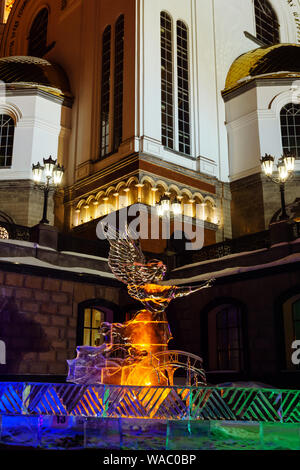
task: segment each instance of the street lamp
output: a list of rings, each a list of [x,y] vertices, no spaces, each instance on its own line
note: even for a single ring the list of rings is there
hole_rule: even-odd
[[[160,200],[156,206],[157,210],[157,214],[161,217],[168,213],[173,212],[174,215],[180,215],[182,212],[181,204],[180,200],[176,197],[174,198],[172,202],[171,203],[171,198],[166,194],[160,198]]]
[[[273,177],[274,163],[274,157],[270,155],[266,154],[261,160],[261,164],[262,170],[268,179],[274,183],[279,184],[280,188],[281,198],[281,213],[280,220],[285,220],[289,218],[286,212],[285,195],[285,183],[289,181],[293,177],[294,173],[295,163],[295,156],[289,152],[287,152],[278,160],[277,167],[278,173],[278,177]]]
[[[43,224],[49,224],[49,221],[47,220],[48,198],[50,192],[53,191],[61,184],[64,172],[64,167],[57,164],[57,160],[53,160],[51,156],[47,159],[43,159],[44,167],[38,162],[35,166],[33,163],[32,167],[33,179],[37,187],[44,192],[44,198],[43,217],[40,223]],[[44,176],[46,181],[42,182]]]

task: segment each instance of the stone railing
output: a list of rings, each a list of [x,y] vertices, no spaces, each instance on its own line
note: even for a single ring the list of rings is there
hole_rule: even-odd
[[[176,259],[176,268],[185,265],[208,260],[221,258],[228,255],[262,249],[270,247],[270,231],[266,230],[258,233],[252,234],[229,240],[212,245],[205,246],[201,250],[185,252],[183,254],[175,255]]]

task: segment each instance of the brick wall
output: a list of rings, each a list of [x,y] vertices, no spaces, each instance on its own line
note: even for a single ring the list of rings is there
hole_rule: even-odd
[[[79,302],[92,299],[105,299],[118,304],[119,295],[118,288],[36,276],[24,274],[0,271],[0,339],[6,342],[7,365],[0,365],[0,374],[24,374],[39,375],[44,374],[63,375],[67,373],[66,360],[75,357],[78,307]]]

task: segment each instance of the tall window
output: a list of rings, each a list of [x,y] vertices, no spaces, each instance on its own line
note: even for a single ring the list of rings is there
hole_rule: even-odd
[[[174,119],[173,112],[174,114],[173,103],[173,61],[172,38],[173,34],[172,29],[172,21],[169,15],[165,12],[161,12],[161,106],[162,128],[162,144],[170,149],[174,149]]]
[[[13,119],[8,115],[0,115],[0,167],[10,167],[12,163],[12,159],[13,149],[14,138],[15,124]]]
[[[35,57],[43,57],[47,51],[47,39],[48,17],[48,9],[44,7],[38,14],[32,24],[29,35],[28,55]]]
[[[255,8],[256,34],[258,39],[262,41],[264,44],[269,45],[276,44],[280,42],[280,32],[279,34],[280,27],[278,21],[277,16],[270,3],[266,0],[255,0],[254,4]]]
[[[124,15],[121,15],[117,21],[115,27],[115,48],[114,81],[114,126],[113,145],[114,151],[117,151],[122,141],[123,112],[123,86],[124,64]]]
[[[177,21],[177,68],[178,90],[178,121],[179,143],[179,151],[190,155],[190,121],[189,98],[189,72],[188,49],[188,33],[186,25],[181,21]]]
[[[235,305],[224,305],[215,309],[209,313],[208,320],[209,352],[208,350],[209,360],[209,369],[214,370],[241,371],[244,367],[244,345],[242,319],[242,313],[239,307]]]
[[[98,346],[102,344],[104,339],[103,336],[100,335],[99,330],[101,323],[105,321],[105,314],[98,309],[94,308],[86,308],[84,311],[84,324],[83,341],[83,345],[88,346]]]
[[[298,158],[300,158],[300,105],[298,104],[290,103],[283,107],[280,114],[281,122],[281,128],[282,140],[283,152],[288,151],[292,152]]]
[[[241,313],[239,309],[234,306],[227,306],[217,313],[217,352],[218,370],[241,370],[243,366],[242,336]]]
[[[106,155],[109,151],[109,123],[110,101],[110,76],[111,54],[111,26],[108,26],[105,30],[103,34],[102,47],[102,72],[101,95],[101,143],[100,156],[102,157]]]
[[[165,12],[161,12],[161,96],[162,144],[167,148],[176,150],[189,155],[191,151],[190,120],[190,102],[189,79],[189,73],[188,30],[183,21],[177,21],[176,28],[176,33],[174,33],[172,25],[172,18]],[[177,52],[173,57],[173,43]]]

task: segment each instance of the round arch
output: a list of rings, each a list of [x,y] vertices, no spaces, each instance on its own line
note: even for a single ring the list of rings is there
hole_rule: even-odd
[[[10,102],[5,102],[7,103],[1,103],[0,106],[0,114],[5,114],[10,116],[14,121],[15,125],[20,121],[22,117],[22,113],[20,109],[14,104]],[[4,85],[0,85],[1,88]]]

